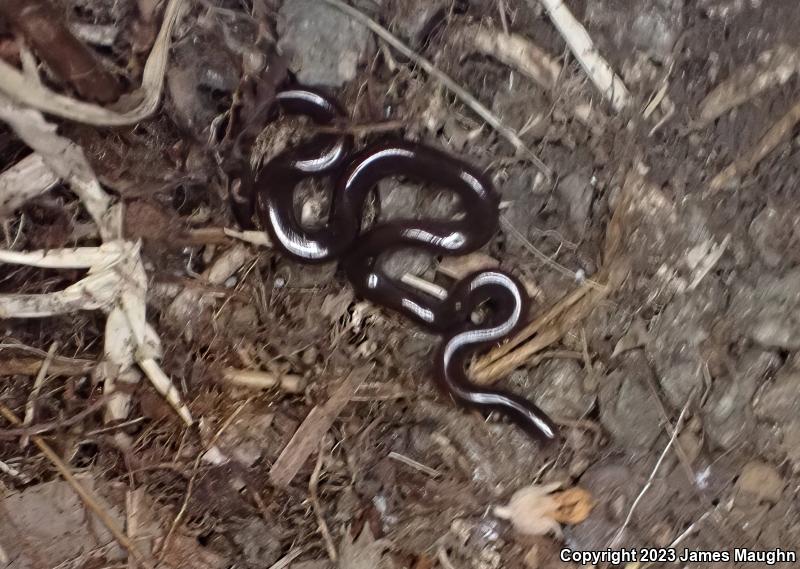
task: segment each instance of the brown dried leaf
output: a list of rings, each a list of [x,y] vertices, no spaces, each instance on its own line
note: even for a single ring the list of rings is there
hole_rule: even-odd
[[[587,490],[576,486],[563,491],[552,494],[553,500],[557,503],[558,507],[553,514],[554,519],[564,524],[573,525],[580,523],[586,519],[594,506],[594,501],[591,495]]]
[[[559,487],[561,483],[552,483],[544,485],[532,485],[521,489],[513,495],[506,506],[495,508],[495,513],[498,517],[509,520],[519,532],[528,535],[545,535],[551,531],[558,537],[562,536],[560,522],[573,525],[586,519],[594,504],[589,492],[579,487],[574,487],[560,492],[552,493]]]

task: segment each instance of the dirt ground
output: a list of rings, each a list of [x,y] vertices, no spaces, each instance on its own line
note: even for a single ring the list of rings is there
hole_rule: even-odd
[[[712,566],[708,559],[669,560],[670,552],[730,551],[730,566],[759,567],[765,562],[734,560],[733,549],[797,551],[800,545],[800,120],[800,4],[794,0],[572,0],[564,2],[630,92],[629,104],[615,109],[587,76],[547,11],[534,0],[357,0],[352,5],[414,50],[414,58],[400,53],[352,18],[322,0],[205,0],[187,3],[174,31],[162,102],[149,118],[128,126],[100,126],[44,115],[82,149],[105,190],[124,206],[124,238],[142,241],[148,321],[161,340],[159,363],[196,422],[190,428],[138,370],[110,367],[107,310],[73,310],[37,320],[3,312],[5,295],[54,293],[88,276],[86,270],[0,264],[0,550],[0,568],[133,567],[136,554],[144,567],[546,569],[581,565],[560,559],[561,552],[661,548],[661,559],[623,561],[625,567]],[[502,229],[481,252],[464,262],[403,251],[384,261],[394,275],[410,274],[448,288],[464,266],[499,266],[522,278],[532,295],[534,329],[508,352],[479,356],[472,373],[534,400],[558,422],[562,434],[559,444],[538,444],[509,422],[456,408],[428,381],[437,338],[355,296],[335,265],[308,267],[232,236],[224,161],[232,107],[248,121],[247,70],[256,69],[262,103],[286,82],[321,85],[342,102],[359,147],[385,136],[401,136],[438,146],[487,171],[502,195]],[[32,62],[47,86],[66,95],[119,106],[141,82],[144,63],[157,38],[165,3],[152,0],[58,0],[55,12],[117,83],[115,101],[102,101],[99,88],[58,72],[57,63],[75,55],[65,47],[50,52],[0,9],[0,58],[15,66]],[[68,184],[59,184],[11,208],[0,193],[1,247],[12,252],[99,245],[98,229]],[[459,208],[446,192],[397,180],[380,184],[370,207],[382,217],[455,215]],[[312,129],[302,121],[277,117],[247,151],[264,160]],[[517,148],[415,58],[426,58],[520,136]],[[31,156],[18,131],[0,123],[0,172]],[[324,181],[303,193],[305,219],[320,219],[327,205]],[[108,410],[109,376],[131,400],[121,416]],[[67,475],[92,493],[79,500]],[[6,411],[22,419],[29,407],[28,427],[20,428]]]

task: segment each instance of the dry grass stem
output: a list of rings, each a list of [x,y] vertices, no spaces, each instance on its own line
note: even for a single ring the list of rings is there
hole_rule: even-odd
[[[79,496],[86,506],[106,527],[118,542],[136,562],[148,569],[155,569],[154,565],[144,556],[105,510],[100,506],[98,501],[74,476],[68,466],[48,444],[40,436],[32,436],[32,441],[51,462],[65,480]],[[22,421],[5,405],[0,402],[0,414],[13,425],[20,426]]]
[[[499,33],[497,30],[478,25],[470,25],[459,31],[460,35],[470,42],[473,47],[482,53],[494,57],[503,63],[516,69],[547,90],[554,89],[562,68],[557,61],[529,39],[516,33]]]
[[[738,71],[711,91],[700,104],[699,120],[692,127],[701,128],[706,126],[724,114],[752,99],[772,87],[784,84],[800,69],[800,51],[785,44],[779,44],[775,49],[761,54],[756,63],[746,66]]]
[[[678,417],[675,427],[672,431],[668,442],[658,459],[645,484],[635,499],[630,508],[622,525],[616,533],[609,546],[616,547],[620,547],[620,540],[631,521],[634,513],[641,500],[653,484],[654,479],[670,449],[676,441],[677,437],[683,426],[685,417],[694,395],[694,390],[692,390]]]
[[[432,478],[437,478],[442,474],[437,470],[399,453],[393,451],[388,454],[388,458],[395,460],[423,473]]]
[[[340,10],[369,29],[387,43],[412,61],[442,84],[477,114],[496,131],[513,145],[516,150],[522,152],[548,179],[552,179],[553,172],[522,140],[517,132],[503,123],[497,116],[454,80],[435,66],[427,59],[411,49],[385,28],[355,8],[346,4],[340,0],[322,0],[326,3]]]
[[[58,346],[58,342],[53,342],[50,347],[46,356],[42,363],[34,381],[34,384],[28,399],[25,410],[25,414],[23,420],[23,426],[28,427],[34,419],[36,400],[38,399],[41,389]],[[23,435],[20,441],[20,447],[24,449],[29,444],[29,436]]]
[[[571,52],[600,92],[611,104],[615,111],[619,112],[630,106],[631,96],[621,78],[616,74],[608,62],[600,55],[587,31],[577,20],[562,0],[537,0],[546,8],[551,20],[566,42]],[[528,0],[528,4],[533,4],[534,0]]]
[[[324,439],[320,446],[315,467],[309,480],[308,489],[309,499],[315,514],[320,532],[323,538],[329,558],[334,563],[336,563],[338,556],[334,542],[325,518],[323,510],[319,500],[318,491],[319,480],[327,453],[329,452],[329,446]]]
[[[771,152],[783,141],[789,138],[794,128],[800,121],[800,100],[798,100],[783,117],[776,122],[764,135],[753,148],[728,166],[711,181],[710,188],[713,193],[729,186],[736,179],[750,172]]]

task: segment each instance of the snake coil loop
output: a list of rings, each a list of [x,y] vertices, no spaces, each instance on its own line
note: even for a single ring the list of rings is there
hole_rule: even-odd
[[[504,414],[535,438],[550,442],[558,437],[554,423],[530,400],[501,390],[479,387],[469,380],[464,369],[472,354],[506,339],[520,329],[527,315],[528,297],[519,280],[500,270],[477,271],[457,282],[445,300],[435,299],[388,276],[380,269],[379,257],[396,249],[412,247],[443,256],[463,255],[480,249],[498,231],[499,197],[489,180],[480,171],[432,147],[405,141],[381,142],[352,155],[353,139],[347,135],[323,134],[278,154],[254,173],[244,176],[237,192],[231,192],[231,206],[240,225],[251,228],[254,213],[271,238],[274,247],[301,264],[338,261],[359,296],[400,313],[427,330],[443,337],[435,358],[434,378],[439,388],[462,406]],[[398,175],[448,188],[458,196],[465,215],[457,219],[402,219],[381,221],[362,232],[362,212],[367,196],[380,180]],[[292,88],[277,93],[275,106],[285,114],[306,116],[319,125],[331,125],[345,116],[337,102],[323,93],[307,88]],[[327,222],[322,228],[308,229],[301,224],[294,206],[294,190],[305,178],[325,176],[334,179],[331,210]],[[471,322],[473,311],[486,304],[492,306],[488,318],[479,325]]]

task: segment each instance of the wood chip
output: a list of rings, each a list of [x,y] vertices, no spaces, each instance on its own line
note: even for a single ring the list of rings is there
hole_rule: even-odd
[[[322,439],[346,405],[366,378],[370,370],[361,369],[352,371],[336,389],[331,396],[324,404],[315,406],[304,420],[271,468],[270,473],[270,478],[273,484],[278,487],[287,487],[292,481],[311,455],[319,446]]]

